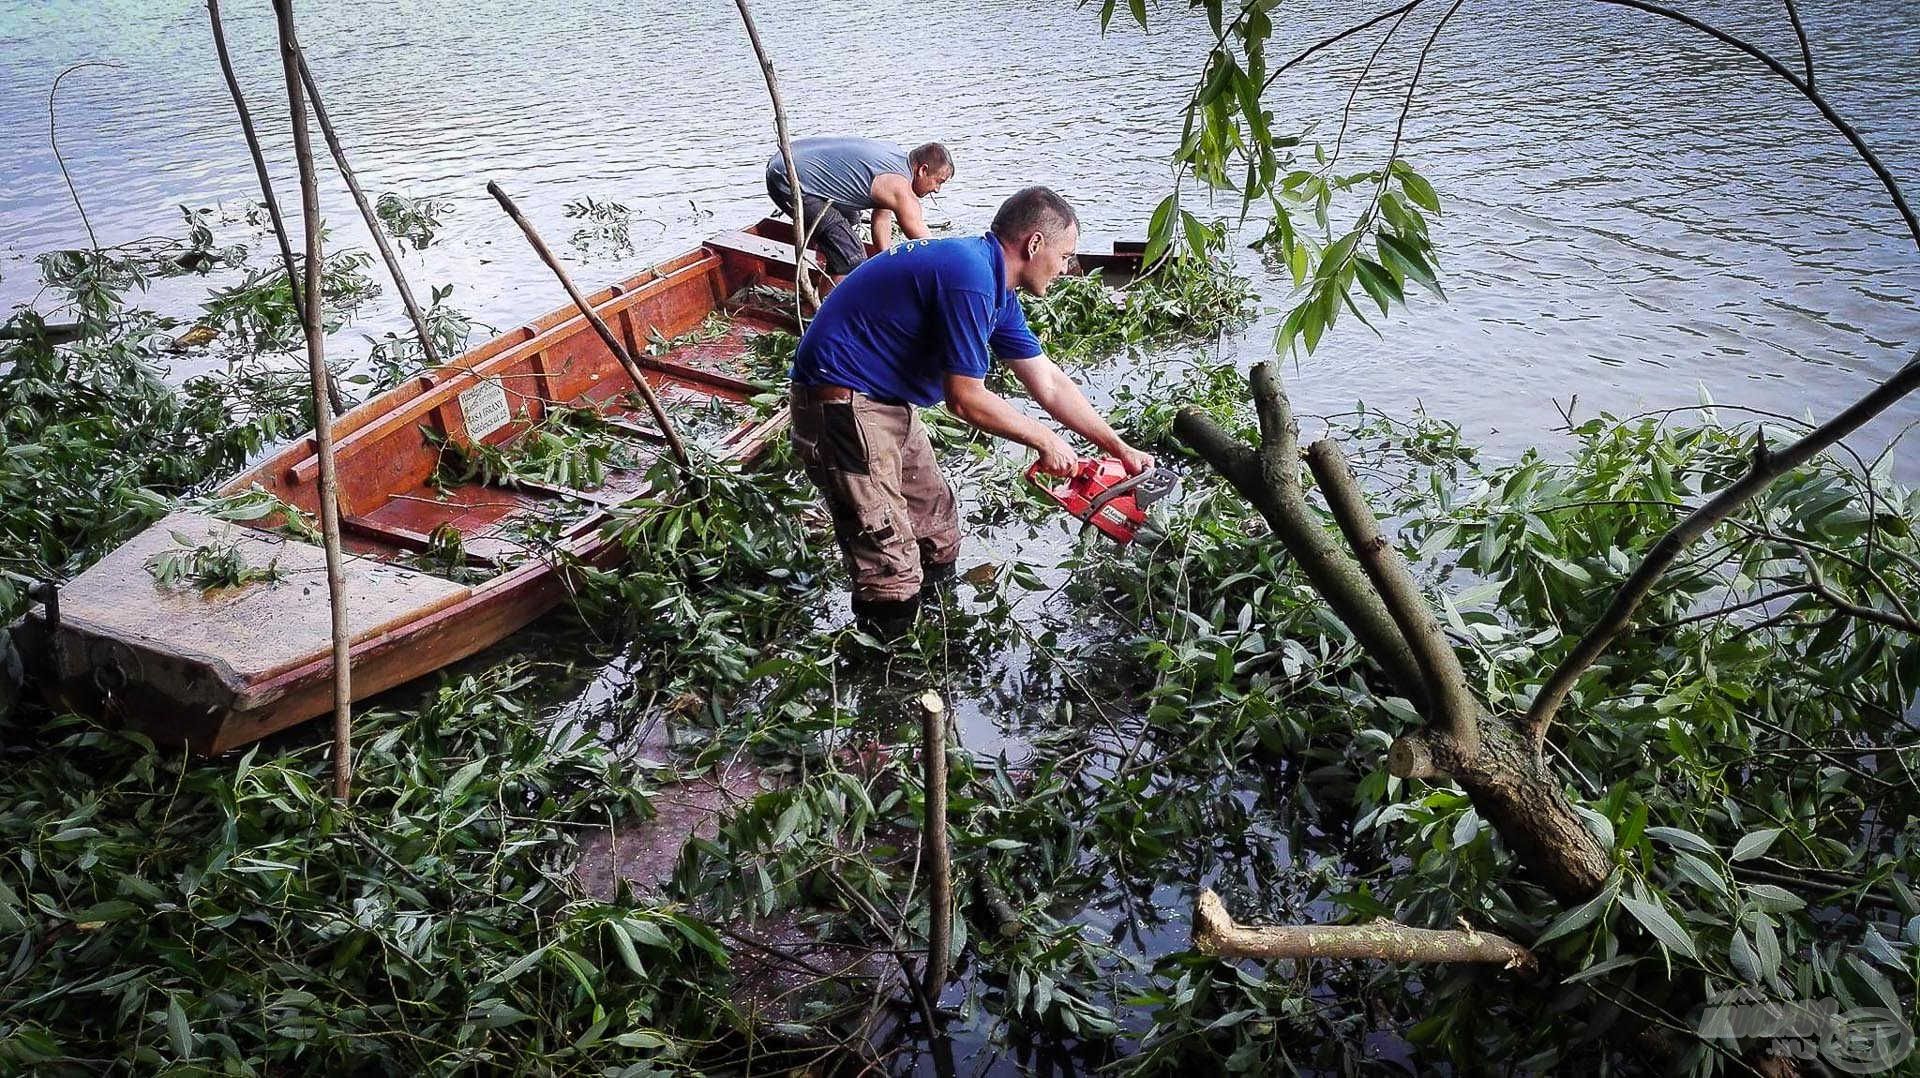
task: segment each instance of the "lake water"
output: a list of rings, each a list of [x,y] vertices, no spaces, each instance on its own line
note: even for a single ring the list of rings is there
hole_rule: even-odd
[[[1622,9],[1518,2],[1463,9],[1432,58],[1407,128],[1407,155],[1436,180],[1447,210],[1439,235],[1449,302],[1424,297],[1382,322],[1380,337],[1350,323],[1288,373],[1302,410],[1337,411],[1357,400],[1394,411],[1420,404],[1500,453],[1543,440],[1575,394],[1579,415],[1691,404],[1703,385],[1718,401],[1825,417],[1905,360],[1920,340],[1920,258],[1880,187],[1810,107],[1756,65],[1713,52],[1686,29]],[[454,283],[454,305],[502,327],[559,305],[556,286],[482,189],[498,179],[559,247],[574,226],[562,206],[588,196],[633,208],[635,254],[579,260],[582,284],[613,279],[765,211],[759,176],[774,137],[763,84],[730,3],[516,4],[488,0],[462,5],[337,1],[302,6],[303,39],[331,110],[368,189],[442,198],[454,206],[439,240],[405,260],[416,285]],[[1154,34],[1121,20],[1103,38],[1091,9],[1009,0],[954,6],[918,0],[819,7],[777,0],[757,10],[799,133],[861,132],[908,142],[939,137],[955,151],[959,174],[929,214],[967,232],[982,228],[1000,198],[1025,183],[1047,182],[1081,206],[1091,240],[1136,236],[1170,179],[1166,161],[1206,38],[1204,21],[1169,4]],[[48,146],[46,95],[55,75],[75,62],[110,62],[69,75],[58,95],[62,150],[103,244],[173,229],[177,206],[254,198],[254,180],[211,49],[204,8],[190,0],[0,3],[0,306],[29,301],[37,289],[31,255],[86,239]],[[1823,89],[1909,183],[1920,167],[1920,19],[1893,0],[1831,0],[1804,5]],[[282,201],[297,205],[269,6],[255,2],[225,13],[240,74],[269,142]],[[1369,47],[1354,44],[1276,85],[1267,102],[1284,120],[1320,120],[1327,136]],[[1791,56],[1791,29],[1772,7],[1691,4],[1766,47]],[[1279,56],[1334,29],[1341,5],[1317,5],[1287,16],[1273,50]],[[1359,103],[1349,159],[1362,163],[1392,119],[1397,90]],[[325,208],[335,244],[368,246],[351,204],[331,181]],[[336,335],[335,352],[364,355],[363,335],[401,326],[391,301]],[[1876,451],[1920,409],[1910,402],[1857,441]],[[1244,364],[1266,353],[1271,314],[1228,351]],[[1411,50],[1391,48],[1374,70],[1384,88],[1404,82]],[[1269,308],[1284,305],[1285,283],[1246,256]],[[1899,453],[1902,475],[1920,478],[1920,449]],[[1432,20],[1417,13],[1401,41],[1422,41]]]
[[[1501,456],[1552,440],[1565,406],[1579,417],[1695,404],[1703,386],[1718,402],[1825,418],[1906,361],[1920,340],[1920,255],[1878,184],[1810,107],[1754,66],[1711,51],[1681,28],[1618,9],[1524,1],[1464,8],[1431,60],[1406,131],[1406,153],[1440,188],[1446,303],[1422,296],[1369,331],[1350,322],[1285,372],[1303,413],[1424,407]],[[482,188],[497,179],[593,287],[766,212],[760,174],[774,137],[764,87],[731,3],[524,6],[488,0],[459,5],[336,0],[300,12],[311,63],[367,188],[450,202],[446,226],[429,249],[402,255],[416,288],[453,283],[453,304],[501,329],[559,306],[563,295]],[[959,171],[929,215],[968,233],[983,228],[1001,197],[1028,183],[1049,183],[1080,206],[1089,245],[1139,235],[1172,176],[1166,163],[1206,40],[1204,21],[1169,5],[1155,34],[1121,24],[1103,38],[1092,10],[1030,1],[856,3],[824,15],[819,5],[765,0],[755,6],[798,133],[853,132],[950,145]],[[258,194],[198,5],[185,1],[0,3],[0,308],[36,300],[33,254],[87,242],[48,142],[46,92],[61,69],[88,60],[117,64],[75,71],[59,90],[60,146],[102,244],[177,230],[178,205],[240,204]],[[1920,176],[1920,19],[1892,0],[1831,0],[1801,5],[1818,53],[1818,83],[1906,182]],[[283,202],[296,203],[270,9],[257,1],[226,13],[241,77],[268,140]],[[1010,648],[952,700],[970,749],[1021,751],[1023,647]],[[1318,120],[1327,138],[1370,47],[1354,45],[1278,85],[1267,100],[1284,122]],[[566,203],[589,197],[633,208],[635,252],[624,256],[568,251]],[[1249,252],[1240,257],[1269,311],[1219,352],[1242,367],[1263,357],[1288,287]],[[1057,584],[1067,529],[1035,539],[1019,528],[982,537],[967,560],[1021,556]],[[1182,947],[1187,887],[1159,885],[1143,896],[1160,925],[1125,944],[1147,956]],[[1691,5],[1785,56],[1794,41],[1781,9]],[[1398,103],[1386,92],[1359,102],[1347,151],[1356,167],[1375,159]],[[365,356],[365,337],[403,327],[397,305],[388,296],[332,338],[335,354]],[[1287,16],[1276,56],[1326,35],[1347,5],[1321,5]],[[331,244],[367,247],[360,221],[327,169]],[[565,716],[577,720],[619,698],[617,662],[574,694]],[[1873,454],[1920,412],[1910,401],[1854,439]],[[205,282],[162,285],[150,304],[190,317]],[[1123,934],[1138,910],[1114,903],[1082,911],[1081,920]],[[1386,86],[1403,85],[1412,57],[1390,49],[1374,71]],[[1920,441],[1895,454],[1902,478],[1920,481]],[[1099,373],[1100,390],[1146,377],[1125,364]],[[1423,41],[1433,19],[1423,12],[1402,33]]]

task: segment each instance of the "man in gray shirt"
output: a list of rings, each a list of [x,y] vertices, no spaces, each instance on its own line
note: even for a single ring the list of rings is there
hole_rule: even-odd
[[[955,174],[951,156],[941,143],[927,143],[908,152],[893,144],[871,139],[835,136],[798,139],[792,143],[802,192],[808,234],[824,248],[828,272],[836,277],[848,273],[868,257],[856,229],[861,211],[872,210],[873,239],[882,250],[890,246],[894,221],[909,240],[929,236],[920,209],[920,198],[937,191]],[[766,165],[766,184],[769,197],[782,212],[793,215],[792,196],[784,156],[776,150]]]

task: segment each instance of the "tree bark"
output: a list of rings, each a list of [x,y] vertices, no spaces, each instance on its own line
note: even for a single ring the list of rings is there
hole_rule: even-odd
[[[351,665],[338,506],[338,490],[329,411],[324,398],[329,373],[324,360],[321,230],[317,180],[307,125],[307,111],[298,70],[299,49],[295,35],[291,0],[274,0],[302,194],[305,240],[304,288],[304,321],[315,423],[314,434],[319,467],[318,494],[331,619],[334,697],[334,758],[335,798],[347,802],[351,789]]]
[[[1201,891],[1196,903],[1192,937],[1194,949],[1209,955],[1237,959],[1281,960],[1286,959],[1351,959],[1435,963],[1492,963],[1527,974],[1537,972],[1538,964],[1531,952],[1508,938],[1466,927],[1455,931],[1415,928],[1384,919],[1361,925],[1245,926],[1235,923],[1216,894],[1210,889]]]

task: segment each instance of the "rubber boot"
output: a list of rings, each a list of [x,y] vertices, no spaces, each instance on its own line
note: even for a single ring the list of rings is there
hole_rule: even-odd
[[[956,577],[956,569],[954,561],[924,563],[923,568],[923,581],[920,593],[921,601],[931,600],[936,592],[948,586]]]
[[[916,596],[902,600],[872,600],[855,597],[852,604],[856,627],[883,642],[899,640],[912,632],[920,607],[920,598]]]

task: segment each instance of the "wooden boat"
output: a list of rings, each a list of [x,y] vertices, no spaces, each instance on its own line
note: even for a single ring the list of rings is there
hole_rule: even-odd
[[[527,625],[566,597],[565,562],[608,565],[622,554],[601,528],[611,508],[648,491],[647,471],[665,446],[624,369],[577,310],[570,305],[480,345],[440,369],[416,375],[340,416],[333,426],[343,535],[354,697],[369,697],[473,654]],[[320,546],[286,533],[284,512],[242,522],[181,510],[161,520],[58,589],[58,601],[29,616],[19,632],[45,693],[60,705],[116,718],[163,742],[217,754],[332,709],[332,642]],[[792,228],[772,219],[709,240],[586,298],[634,355],[671,417],[719,411],[727,422],[690,426],[675,420],[683,438],[719,458],[753,462],[787,426],[785,407],[762,414],[747,402],[767,389],[744,364],[754,335],[792,329]],[[593,408],[630,450],[593,490],[533,482],[448,482],[436,475],[444,446],[510,446],[552,409]],[[161,585],[148,565],[160,554],[207,545],[232,548],[251,566],[275,565],[281,579],[212,590]],[[220,488],[223,496],[261,490],[308,514],[317,512],[317,455],[311,435],[275,452]],[[574,509],[551,551],[515,561],[514,525],[562,506]],[[478,583],[464,583],[417,567],[423,553],[454,544]],[[1136,244],[1082,257],[1083,271],[1127,275],[1140,264]],[[687,335],[718,313],[728,316],[723,332]]]

